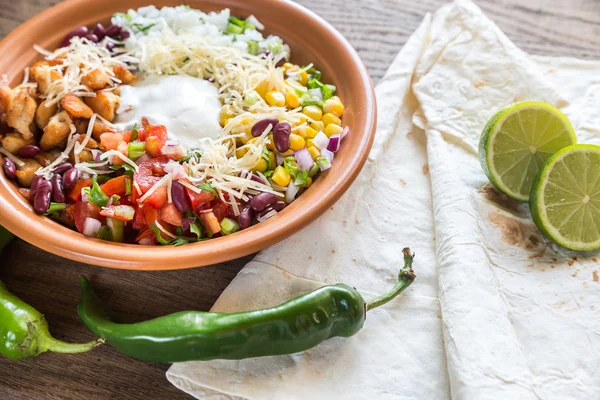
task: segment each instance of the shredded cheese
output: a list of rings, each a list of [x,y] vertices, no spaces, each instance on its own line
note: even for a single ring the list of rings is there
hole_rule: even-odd
[[[110,150],[106,152],[105,152],[100,155],[100,159],[103,160],[110,160],[108,161],[112,163],[112,161],[115,156],[119,158],[131,166],[137,172],[139,168],[137,164],[134,161],[127,157],[122,153],[116,150]]]
[[[155,184],[139,199],[138,198],[138,203],[142,203],[147,199],[159,188],[166,185],[168,181],[172,179],[171,174],[167,174],[164,176]]]
[[[157,221],[154,222],[154,223],[161,232],[163,234],[166,236],[171,239],[175,239],[176,237],[168,231]]]
[[[26,164],[25,163],[15,156],[6,150],[2,147],[0,147],[0,152],[13,161],[17,166],[17,167],[21,167]]]

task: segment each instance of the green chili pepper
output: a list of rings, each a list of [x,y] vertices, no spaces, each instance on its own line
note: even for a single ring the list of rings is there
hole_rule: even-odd
[[[97,177],[93,175],[92,179],[93,183],[89,193],[88,201],[91,203],[96,205],[100,207],[104,207],[109,202],[109,198],[102,190],[100,186],[97,181]]]
[[[393,290],[367,303],[357,290],[343,284],[325,286],[275,307],[261,310],[228,314],[190,311],[182,312],[138,323],[128,324],[117,323],[114,315],[106,309],[96,296],[85,278],[81,277],[81,297],[78,304],[78,312],[84,323],[93,331],[122,353],[139,359],[160,362],[177,362],[193,360],[232,359],[288,354],[307,350],[332,337],[348,337],[357,333],[363,326],[367,311],[382,305],[396,297],[414,281],[415,275],[412,269],[413,256],[407,247],[404,252],[404,268],[398,273],[398,281]]]

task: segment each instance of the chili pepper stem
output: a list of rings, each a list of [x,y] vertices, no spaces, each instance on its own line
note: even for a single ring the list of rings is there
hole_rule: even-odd
[[[46,351],[50,351],[60,353],[79,353],[86,352],[91,350],[99,345],[104,343],[104,339],[99,339],[85,343],[69,343],[61,341],[52,337],[45,337],[39,339],[39,347],[41,352]]]
[[[402,251],[404,255],[404,266],[400,271],[398,275],[398,281],[394,287],[388,292],[367,302],[366,305],[366,310],[368,311],[383,305],[387,303],[396,297],[409,286],[410,286],[416,277],[412,267],[414,255],[409,248],[404,248]]]

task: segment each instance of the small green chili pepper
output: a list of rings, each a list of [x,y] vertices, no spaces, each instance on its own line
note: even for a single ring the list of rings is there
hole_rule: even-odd
[[[397,285],[387,293],[369,302],[365,301],[357,290],[343,284],[325,286],[275,307],[261,310],[228,314],[190,311],[181,312],[143,322],[130,324],[119,324],[112,313],[106,309],[96,296],[85,278],[81,277],[81,296],[78,306],[78,312],[84,323],[94,332],[124,354],[143,360],[159,362],[177,362],[195,360],[228,359],[241,359],[253,357],[288,354],[307,350],[332,337],[348,337],[357,333],[363,326],[367,311],[380,306],[395,298],[414,281],[415,275],[412,269],[413,256],[409,249],[404,248],[404,268],[399,272]]]

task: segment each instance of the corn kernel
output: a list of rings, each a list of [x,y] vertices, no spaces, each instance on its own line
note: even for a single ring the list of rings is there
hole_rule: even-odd
[[[307,148],[314,162],[315,161],[316,161],[319,156],[320,158],[320,150],[315,146],[311,146]]]
[[[256,171],[263,172],[267,171],[269,167],[269,163],[263,158],[261,158],[261,159],[257,164],[254,169]]]
[[[305,147],[305,140],[302,136],[295,134],[291,134],[290,137],[290,149],[296,151],[301,149]]]
[[[334,124],[341,125],[341,119],[335,115],[331,113],[325,113],[322,118],[322,121],[324,124],[326,126],[330,124]]]
[[[303,113],[313,120],[318,121],[321,119],[322,115],[322,111],[319,107],[315,106],[307,106],[303,108]]]
[[[344,107],[338,97],[333,97],[327,100],[326,100],[324,104],[323,109],[325,113],[330,113],[334,115],[339,118],[341,117],[344,111]]]
[[[299,126],[303,124],[308,122],[308,121],[307,117],[303,114],[296,114],[299,116],[299,120],[293,124],[291,125],[294,126]]]
[[[291,108],[295,108],[300,106],[299,98],[294,91],[288,90],[285,97],[287,105]]]
[[[244,157],[244,155],[248,152],[248,148],[243,147],[241,148],[236,149],[236,157],[239,159]]]
[[[273,91],[266,93],[265,100],[269,106],[281,107],[285,106],[285,98],[283,94],[279,92]]]
[[[317,132],[322,131],[325,129],[325,125],[323,121],[314,121],[310,123],[310,127],[317,131]]]
[[[273,151],[269,151],[269,165],[268,169],[273,170],[271,169],[275,169],[277,165],[276,161],[276,157],[274,152]]]
[[[219,118],[220,125],[224,127],[230,119],[234,117],[235,115],[229,105],[226,105],[221,108]]]
[[[294,150],[291,150],[291,149],[283,153],[280,153],[281,155],[285,157],[290,156],[294,154]]]
[[[243,136],[237,137],[238,141],[244,145],[254,138],[251,133],[250,129],[248,129],[243,132]]]
[[[275,151],[276,149],[274,142],[273,134],[272,133],[268,135],[269,141],[268,145],[267,143],[266,145],[267,149],[272,150],[270,151]]]
[[[281,166],[278,166],[274,171],[274,172],[271,178],[277,185],[282,186],[288,186],[290,182],[291,178],[289,173]]]
[[[330,136],[341,133],[343,129],[340,125],[334,124],[330,124],[325,128],[324,132],[328,137],[332,137]]]
[[[301,84],[305,87],[308,83],[308,73],[305,71],[303,71],[298,74],[299,82]]]
[[[307,187],[311,185],[313,181],[311,177],[307,177],[306,180],[306,182],[304,186]]]
[[[264,100],[269,88],[269,84],[267,81],[263,81],[255,87],[254,89]]]
[[[284,63],[282,67],[286,71],[293,67],[294,65],[294,64],[287,62],[285,63]]]
[[[308,138],[311,139],[312,139],[317,136],[318,133],[319,132],[311,127],[306,127],[305,131]]]

